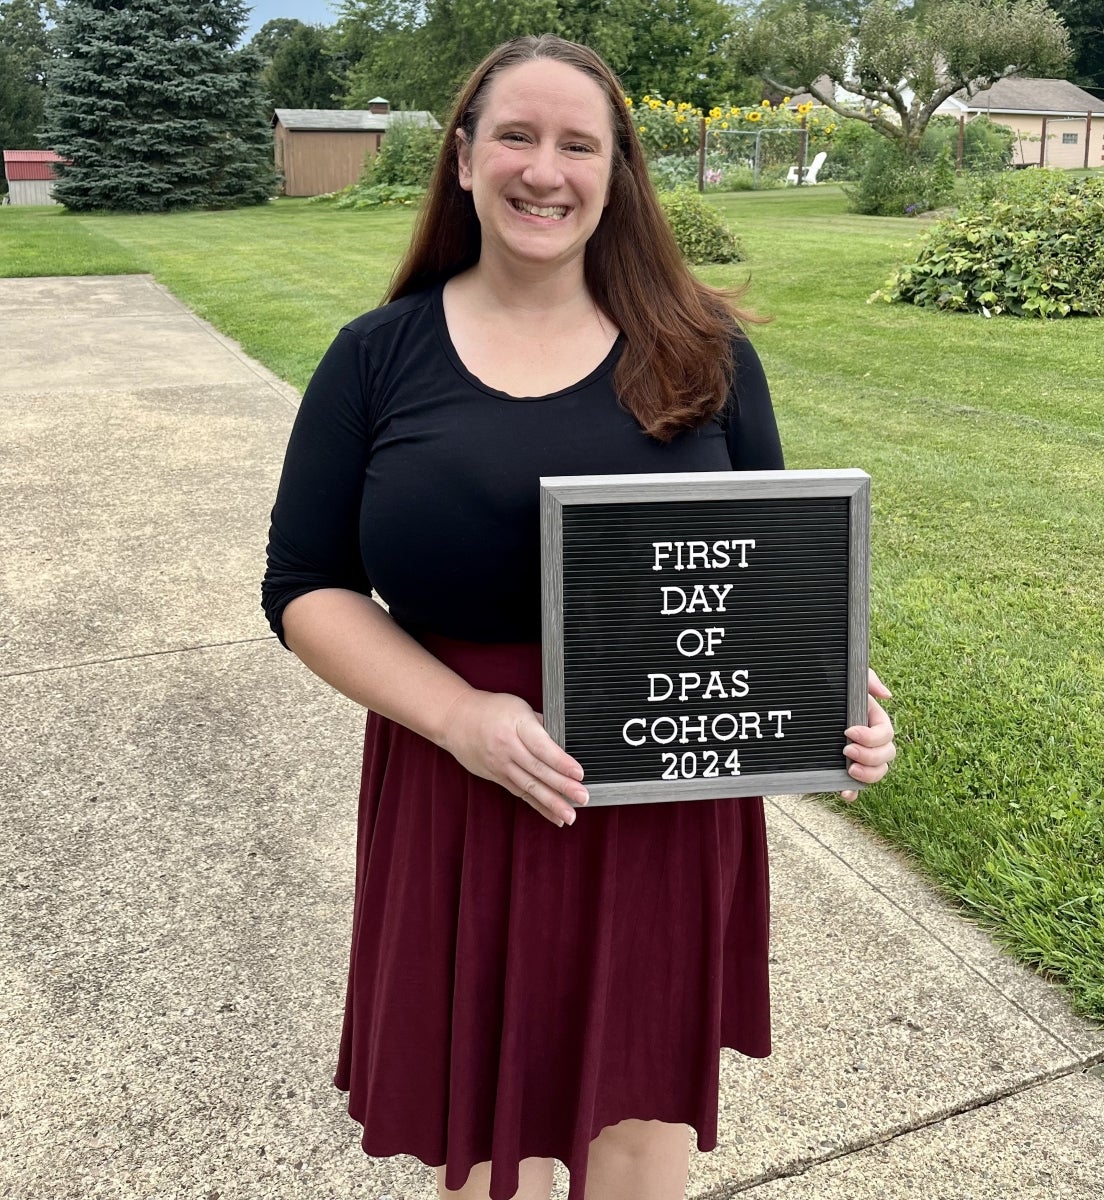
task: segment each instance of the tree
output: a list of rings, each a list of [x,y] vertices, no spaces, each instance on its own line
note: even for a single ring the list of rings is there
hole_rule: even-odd
[[[31,0],[8,0],[0,4],[0,148],[17,149],[43,148],[41,133],[45,95],[45,80],[49,57],[49,47],[45,21],[45,5]]]
[[[629,66],[622,71],[621,79],[630,95],[654,92],[707,109],[715,103],[735,98],[741,89],[742,77],[737,57],[727,53],[728,44],[735,35],[736,25],[732,8],[721,0],[651,0],[637,5],[637,23],[631,43]]]
[[[358,108],[377,93],[407,105],[440,113],[447,109],[458,87],[477,62],[498,43],[520,34],[553,33],[591,46],[618,72],[629,91],[651,91],[708,104],[737,90],[741,79],[723,48],[734,32],[736,10],[725,0],[424,0],[345,0],[339,14],[335,50],[348,66],[347,106]]]
[[[278,17],[265,22],[254,35],[248,46],[261,57],[266,66],[272,61],[276,53],[292,36],[299,29],[305,27],[305,23],[296,18]]]
[[[939,0],[918,12],[888,0],[872,0],[865,5],[856,31],[841,19],[813,13],[802,3],[774,18],[754,19],[738,42],[744,65],[758,72],[771,88],[790,95],[806,92],[844,117],[863,121],[889,140],[909,159],[918,155],[923,134],[937,107],[959,91],[969,97],[1011,74],[1053,75],[1061,70],[1069,55],[1069,39],[1063,23],[1043,0]],[[835,85],[860,98],[858,103],[836,100]]]
[[[262,80],[272,107],[285,108],[333,108],[338,82],[332,68],[325,31],[321,27],[302,24],[276,49],[274,56],[262,75]]]
[[[1104,0],[1049,0],[1051,8],[1055,9],[1062,18],[1070,34],[1072,50],[1070,78],[1081,86],[1104,89]]]
[[[61,168],[55,196],[70,208],[151,211],[261,203],[276,190],[270,136],[259,89],[259,60],[251,50],[234,51],[245,23],[247,7],[238,0],[71,0],[60,10],[55,39],[58,56],[51,70],[46,111],[49,143],[69,164]]]

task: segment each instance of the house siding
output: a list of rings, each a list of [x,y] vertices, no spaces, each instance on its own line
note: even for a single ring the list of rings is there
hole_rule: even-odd
[[[284,176],[284,193],[288,196],[306,197],[337,191],[355,182],[362,172],[366,160],[377,153],[383,136],[381,132],[352,130],[288,130],[277,120],[274,129],[275,166]]]
[[[58,203],[53,196],[54,181],[38,179],[23,180],[17,179],[9,179],[9,201],[11,205],[49,205]]]
[[[1090,124],[1085,116],[1069,117],[1057,114],[1047,116],[1045,156],[1042,145],[1043,115],[1000,113],[989,113],[994,124],[1001,124],[1012,129],[1017,136],[1013,146],[1013,163],[1018,166],[1044,165],[1055,169],[1078,169],[1084,167],[1086,140],[1089,148],[1088,166],[1095,167],[1104,166],[1104,115],[1095,115]],[[1077,144],[1063,144],[1063,133],[1077,135]]]

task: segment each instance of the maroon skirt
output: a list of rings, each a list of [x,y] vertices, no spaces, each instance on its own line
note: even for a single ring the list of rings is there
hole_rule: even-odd
[[[759,798],[582,808],[573,826],[559,828],[498,786],[473,776],[447,754],[416,734],[374,714],[368,717],[360,798],[353,936],[345,1015],[335,1084],[349,1093],[349,1113],[363,1125],[363,1150],[374,1158],[410,1153],[429,1165],[446,1164],[446,1186],[460,1189],[474,1164],[491,1162],[491,1200],[510,1200],[518,1186],[518,1164],[526,1157],[558,1158],[570,1169],[570,1200],[583,1199],[589,1143],[604,1128],[631,1117],[692,1125],[701,1151],[716,1147],[720,1046],[761,1058],[770,1052],[767,967],[768,893],[763,808]],[[540,647],[533,645],[487,645],[426,637],[428,649],[477,688],[520,695],[540,710]]]

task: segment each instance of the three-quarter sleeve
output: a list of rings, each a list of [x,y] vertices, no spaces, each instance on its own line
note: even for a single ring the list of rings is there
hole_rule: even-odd
[[[372,589],[361,559],[359,527],[365,473],[371,449],[371,423],[372,367],[362,338],[346,328],[340,332],[318,366],[305,393],[291,433],[271,521],[261,602],[270,626],[285,646],[282,618],[285,608],[294,598],[320,588],[342,588],[369,595]]]
[[[741,336],[735,340],[734,353],[736,368],[732,388],[725,415],[726,436],[731,464],[734,470],[771,470],[784,468],[782,449],[769,389],[761,361],[750,342]]]

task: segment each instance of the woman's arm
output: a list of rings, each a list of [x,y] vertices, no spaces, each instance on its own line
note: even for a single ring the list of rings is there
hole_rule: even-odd
[[[405,726],[446,750],[471,773],[496,782],[560,827],[575,821],[574,806],[587,803],[582,767],[547,735],[539,716],[520,697],[475,689],[403,631],[379,605],[364,595],[338,588],[315,589],[291,600],[282,613],[285,643],[315,674],[359,704]]]

